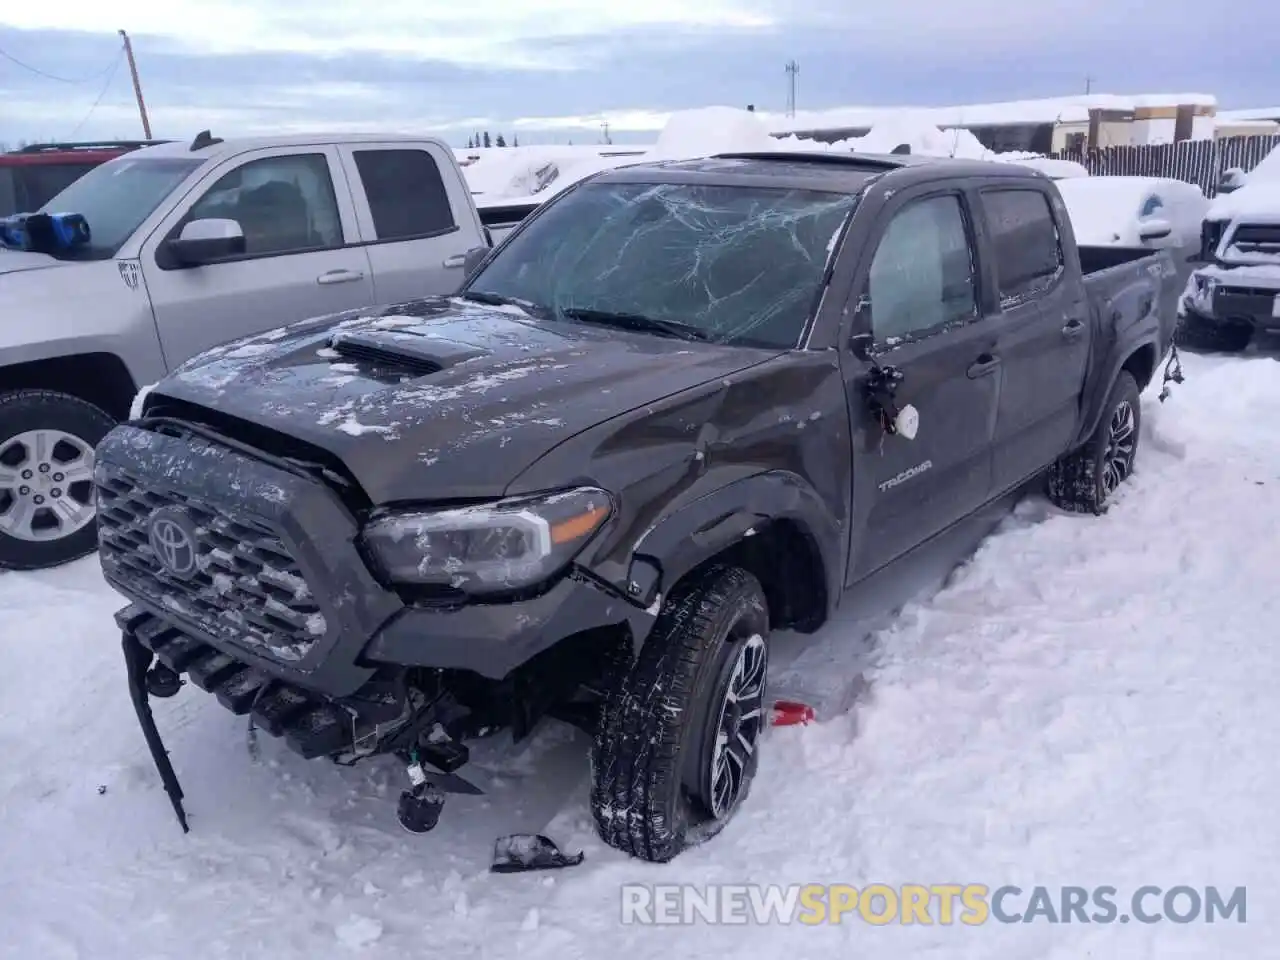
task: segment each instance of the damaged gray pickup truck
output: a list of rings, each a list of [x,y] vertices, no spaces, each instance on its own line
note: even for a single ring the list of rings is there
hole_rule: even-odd
[[[470,739],[500,727],[521,738],[549,716],[593,732],[591,808],[604,841],[637,857],[662,862],[720,831],[748,796],[771,711],[767,686],[771,632],[820,629],[850,588],[1040,474],[1053,501],[1070,511],[1102,512],[1133,467],[1139,439],[1140,396],[1161,363],[1159,307],[1175,274],[1167,251],[1093,269],[1051,180],[1011,164],[887,157],[762,153],[636,166],[594,176],[541,207],[478,265],[458,294],[301,323],[216,349],[186,364],[147,395],[139,416],[105,436],[95,465],[104,576],[130,603],[118,615],[137,713],[179,817],[182,794],[148,707],[148,696],[174,696],[186,678],[303,755],[350,763],[377,755],[397,756],[409,772],[399,817],[413,831],[434,827],[447,793],[475,789],[464,777]]]

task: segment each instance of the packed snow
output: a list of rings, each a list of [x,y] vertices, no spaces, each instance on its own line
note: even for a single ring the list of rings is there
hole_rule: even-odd
[[[1020,152],[995,153],[981,144],[974,134],[964,129],[941,130],[917,111],[884,114],[866,135],[829,143],[795,135],[775,137],[757,113],[730,107],[710,107],[673,113],[653,144],[636,146],[536,146],[466,149],[456,151],[474,198],[480,207],[544,201],[570,185],[600,171],[641,162],[701,158],[719,153],[786,150],[832,152],[888,153],[905,144],[912,154],[1015,162],[1027,165],[1055,178],[1088,176],[1082,164]]]
[[[489,792],[485,798],[451,797],[436,832],[412,837],[395,825],[394,799],[407,780],[392,761],[347,770],[294,757],[281,742],[260,736],[257,763],[246,748],[246,726],[197,689],[157,703],[157,719],[186,792],[193,833],[184,836],[174,821],[131,711],[112,612],[120,606],[91,558],[51,572],[0,574],[0,950],[4,958],[317,957],[688,958],[730,956],[1018,958],[1273,956],[1279,932],[1280,832],[1274,815],[1277,657],[1273,627],[1280,613],[1274,577],[1280,530],[1280,367],[1264,356],[1183,359],[1188,379],[1163,406],[1147,391],[1138,470],[1106,517],[1064,516],[1036,495],[1024,500],[939,592],[921,595],[867,640],[865,626],[846,614],[815,638],[812,653],[858,694],[850,713],[820,712],[818,724],[770,731],[752,797],[720,837],[664,866],[641,864],[603,846],[589,828],[585,738],[550,722],[521,750],[502,737],[483,742],[468,771]],[[747,883],[1113,885],[1125,895],[1143,884],[1248,887],[1248,923],[870,926],[855,918],[837,926],[743,928],[702,924],[666,931],[621,924],[620,883]],[[543,832],[587,860],[576,868],[517,877],[486,872],[495,837],[518,831]],[[855,682],[867,642],[872,652],[864,689]]]
[[[1280,147],[1276,147],[1243,177],[1243,185],[1231,192],[1216,196],[1205,217],[1217,221],[1227,221],[1241,216],[1250,217],[1262,217],[1272,220],[1280,217]]]
[[[1077,242],[1083,245],[1141,247],[1140,226],[1143,220],[1163,220],[1168,222],[1172,230],[1170,237],[1150,243],[1150,247],[1179,246],[1197,241],[1209,202],[1197,185],[1174,179],[1130,176],[1092,176],[1061,182],[1058,187],[1068,211]],[[1153,199],[1159,202],[1148,215],[1143,213]]]

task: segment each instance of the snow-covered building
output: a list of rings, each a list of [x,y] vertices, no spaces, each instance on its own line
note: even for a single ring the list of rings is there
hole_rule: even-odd
[[[1099,94],[1036,100],[932,108],[910,107],[851,107],[799,112],[794,116],[760,114],[772,133],[831,141],[863,136],[877,124],[890,118],[908,116],[941,129],[964,129],[973,133],[987,148],[997,151],[1024,151],[1044,154],[1069,149],[1079,149],[1091,142],[1098,147],[1169,143],[1180,139],[1215,139],[1216,98],[1208,94],[1191,93],[1125,96]]]

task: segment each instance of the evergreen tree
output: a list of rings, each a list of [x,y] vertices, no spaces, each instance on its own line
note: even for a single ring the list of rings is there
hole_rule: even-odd
[[[469,136],[467,143],[467,149],[473,149],[473,142],[471,138]]]
[[[485,131],[483,134],[483,146],[486,148],[490,148],[492,144],[489,132]]]
[[[495,145],[497,147],[502,148],[507,146],[503,135],[499,133],[496,138]]]
[[[513,139],[512,144],[513,147],[519,147],[518,139],[518,135],[513,135]]]

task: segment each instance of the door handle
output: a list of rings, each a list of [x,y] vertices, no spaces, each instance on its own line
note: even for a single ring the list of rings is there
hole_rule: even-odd
[[[363,279],[365,273],[358,271],[339,269],[329,271],[317,277],[317,282],[322,285],[326,285],[357,281]]]
[[[967,373],[968,378],[975,379],[989,375],[998,369],[1001,364],[1000,358],[988,353],[984,353],[968,368]]]
[[[466,254],[457,254],[447,258],[442,262],[442,266],[447,269],[452,269],[464,267],[466,260]]]
[[[1062,330],[1063,337],[1069,340],[1073,340],[1082,335],[1085,329],[1085,325],[1079,318],[1070,318]]]

